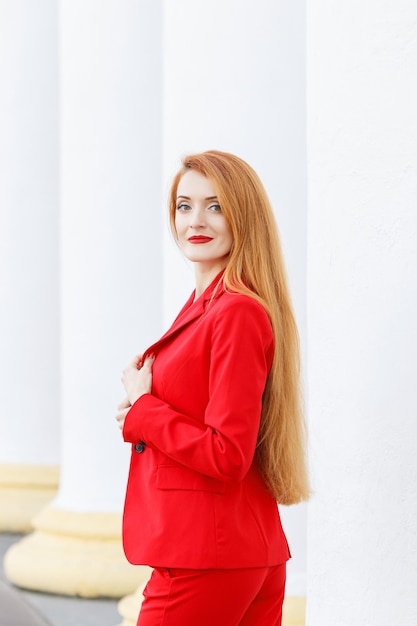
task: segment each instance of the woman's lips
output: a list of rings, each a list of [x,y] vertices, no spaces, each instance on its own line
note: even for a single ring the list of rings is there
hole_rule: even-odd
[[[203,244],[212,241],[212,239],[211,237],[203,236],[193,236],[189,238],[188,237],[188,241],[193,244]]]

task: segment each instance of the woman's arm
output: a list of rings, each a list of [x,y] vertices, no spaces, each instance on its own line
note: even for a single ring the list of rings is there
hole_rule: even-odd
[[[223,480],[241,480],[251,465],[255,449],[262,406],[262,397],[273,354],[273,336],[269,320],[263,308],[253,299],[236,297],[227,308],[223,308],[213,327],[209,375],[209,400],[202,423],[173,409],[170,405],[148,393],[140,396],[128,412],[124,423],[123,434],[125,440],[134,443],[140,440],[159,450],[175,461],[211,477]],[[184,388],[184,393],[193,392]]]

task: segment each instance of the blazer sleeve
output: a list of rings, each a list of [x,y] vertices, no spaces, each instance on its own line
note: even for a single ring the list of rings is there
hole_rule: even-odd
[[[138,399],[127,414],[123,431],[124,440],[133,443],[142,440],[177,462],[208,476],[225,481],[242,480],[249,469],[253,460],[260,421],[263,394],[273,355],[273,334],[269,319],[264,309],[254,300],[248,297],[235,297],[218,315],[213,326],[209,379],[209,400],[205,411],[204,422],[200,422],[175,410],[167,403],[150,394],[145,394]]]

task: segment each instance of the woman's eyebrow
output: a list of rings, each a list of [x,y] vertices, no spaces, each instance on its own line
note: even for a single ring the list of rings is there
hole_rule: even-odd
[[[178,195],[176,200],[181,199],[191,200],[191,198],[187,196],[182,195]],[[217,196],[210,196],[205,198],[206,201],[216,200],[218,199]]]

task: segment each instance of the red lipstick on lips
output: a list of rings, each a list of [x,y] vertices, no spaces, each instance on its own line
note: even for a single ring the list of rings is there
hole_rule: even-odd
[[[197,235],[189,238],[188,239],[189,242],[195,244],[203,244],[212,241],[212,238],[210,237],[205,236],[201,235]]]

